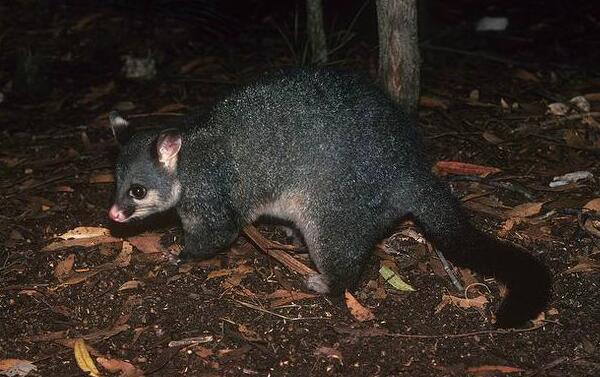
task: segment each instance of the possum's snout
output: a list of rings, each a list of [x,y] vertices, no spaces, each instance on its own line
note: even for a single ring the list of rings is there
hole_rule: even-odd
[[[108,217],[112,220],[120,223],[125,222],[128,220],[129,216],[127,216],[123,210],[119,209],[119,207],[115,204],[109,209],[108,213]]]

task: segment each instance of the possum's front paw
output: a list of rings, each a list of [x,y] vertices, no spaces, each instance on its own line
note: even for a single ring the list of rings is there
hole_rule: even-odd
[[[320,274],[312,274],[307,277],[305,284],[311,290],[321,294],[326,294],[330,292],[330,287],[328,279],[324,275]]]

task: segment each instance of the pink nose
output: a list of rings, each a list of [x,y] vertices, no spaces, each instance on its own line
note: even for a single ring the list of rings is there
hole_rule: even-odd
[[[125,214],[118,208],[116,204],[115,203],[110,209],[108,213],[109,218],[114,221],[119,222],[124,222],[127,218]]]

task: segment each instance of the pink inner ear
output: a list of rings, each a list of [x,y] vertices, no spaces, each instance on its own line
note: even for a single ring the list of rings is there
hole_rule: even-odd
[[[181,147],[181,139],[180,135],[168,134],[163,134],[160,138],[158,144],[158,149],[159,159],[162,161],[168,160],[172,158],[177,155]]]

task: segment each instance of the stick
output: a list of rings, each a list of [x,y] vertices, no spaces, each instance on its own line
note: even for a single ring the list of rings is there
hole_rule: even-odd
[[[279,314],[260,307],[253,304],[233,299],[233,301],[239,304],[254,310],[269,314],[276,317],[286,320],[291,321],[314,320],[327,320],[330,318],[322,317],[290,317]]]
[[[377,329],[359,329],[333,328],[338,333],[352,335],[360,337],[377,337],[382,336],[400,338],[425,339],[436,339],[443,338],[452,339],[470,337],[482,335],[494,335],[496,334],[501,335],[519,333],[529,332],[537,330],[543,327],[548,323],[555,323],[553,322],[548,322],[535,325],[534,326],[522,329],[508,329],[486,330],[455,334],[439,334],[435,335],[415,334],[394,333],[390,333],[385,330]]]
[[[520,185],[508,182],[502,182],[490,180],[483,178],[475,176],[457,175],[451,175],[453,176],[448,176],[447,180],[454,181],[464,181],[475,182],[483,184],[489,186],[500,188],[520,194],[529,200],[533,200],[535,196],[526,189]]]
[[[260,233],[253,225],[248,225],[242,229],[243,235],[247,238],[262,252],[278,261],[292,271],[304,276],[312,275],[317,273],[316,271],[308,267],[285,252],[277,249],[277,245],[271,242],[260,234]]]

